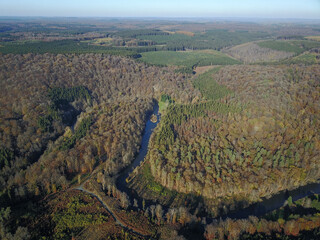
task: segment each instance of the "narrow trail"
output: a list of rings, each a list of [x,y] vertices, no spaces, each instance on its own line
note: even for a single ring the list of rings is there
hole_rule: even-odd
[[[145,156],[147,153],[149,140],[153,130],[157,125],[160,119],[159,108],[158,104],[156,104],[153,110],[153,114],[157,116],[157,122],[152,122],[150,118],[146,123],[145,129],[143,135],[141,144],[141,148],[138,155],[130,165],[122,172],[120,176],[117,180],[117,188],[122,191],[128,193],[129,191],[127,187],[126,179],[135,167],[136,167],[143,161]],[[84,188],[86,182],[88,182],[94,175],[98,173],[100,169],[95,169],[90,176],[89,176],[79,185],[72,189],[82,191],[92,196],[97,198],[98,200],[103,206],[110,214],[117,224],[129,231],[138,235],[145,238],[152,239],[150,235],[145,235],[141,233],[134,230],[119,218],[112,208],[105,203],[102,198],[93,192],[88,190]]]
[[[73,188],[73,190],[78,190],[88,194],[96,198],[110,214],[117,224],[124,228],[128,231],[136,234],[142,237],[146,237],[150,239],[152,239],[150,235],[146,235],[142,234],[141,233],[134,230],[125,224],[122,220],[118,218],[112,209],[105,203],[103,201],[99,196],[92,192],[84,188],[83,187],[84,182],[83,184],[77,187]]]
[[[101,198],[92,192],[89,191],[83,188],[82,184],[81,186],[74,188],[74,190],[77,190],[82,191],[96,198],[110,214],[113,218],[117,224],[121,225],[123,227],[127,227],[116,217],[111,209],[111,208],[104,203]]]

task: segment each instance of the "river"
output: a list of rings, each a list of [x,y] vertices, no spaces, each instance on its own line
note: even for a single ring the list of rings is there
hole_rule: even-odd
[[[316,193],[316,194],[320,194],[320,183],[313,183],[305,186],[300,187],[294,190],[288,191],[283,191],[279,193],[268,198],[263,198],[261,202],[255,203],[246,208],[241,209],[237,209],[221,217],[224,218],[240,219],[249,217],[250,215],[259,217],[267,213],[279,208],[283,206],[287,200],[290,195],[294,201]],[[137,156],[129,167],[128,167],[121,173],[116,182],[117,188],[123,192],[126,192],[131,198],[133,193],[131,189],[127,187],[126,179],[133,170],[135,168],[143,161],[147,153],[150,139],[152,133],[155,128],[160,120],[159,108],[158,104],[154,104],[153,112],[157,117],[157,121],[158,122],[154,123],[149,119],[146,124],[142,139],[141,146],[140,150]],[[135,193],[134,195],[135,198],[139,198]],[[155,203],[151,202],[147,205]]]
[[[131,192],[127,186],[126,179],[129,175],[136,167],[140,165],[140,164],[144,159],[148,151],[148,147],[151,135],[153,131],[159,122],[160,120],[159,108],[158,104],[154,104],[153,111],[152,115],[153,114],[157,116],[157,122],[152,122],[150,118],[148,119],[142,138],[141,147],[138,154],[132,163],[125,170],[121,172],[120,176],[117,179],[117,183],[116,181],[117,188],[123,192],[125,192],[130,196]]]
[[[278,193],[274,195],[269,198],[263,198],[261,202],[255,203],[244,209],[238,209],[233,211],[222,217],[224,218],[241,219],[249,217],[250,215],[259,217],[279,208],[283,206],[289,197],[290,195],[293,201],[315,194],[320,194],[320,183],[312,183],[307,185],[306,185],[290,191],[283,191]]]

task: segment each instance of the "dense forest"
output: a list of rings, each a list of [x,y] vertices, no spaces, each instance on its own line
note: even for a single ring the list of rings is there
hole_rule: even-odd
[[[319,153],[319,107],[317,103],[319,99],[319,71],[317,66],[308,67],[286,66],[272,67],[240,66],[234,67],[230,66],[202,74],[194,80],[195,87],[199,89],[205,99],[200,103],[189,105],[173,105],[168,107],[153,142],[148,159],[150,161],[151,171],[157,181],[168,188],[181,192],[198,194],[207,198],[214,199],[215,205],[225,202],[225,198],[245,201],[247,204],[285,189],[290,189],[319,179],[317,164]],[[218,214],[218,209],[213,207],[214,215]]]
[[[1,57],[1,190],[1,201],[4,207],[7,203],[44,193],[54,192],[58,189],[65,189],[70,181],[79,173],[83,174],[91,172],[96,164],[102,162],[107,162],[105,168],[114,173],[129,163],[137,150],[148,111],[152,109],[152,99],[164,91],[169,93],[182,102],[188,101],[194,95],[189,91],[191,84],[184,80],[184,76],[176,73],[169,69],[160,69],[146,66],[128,59],[101,55],[30,55],[5,55]]]
[[[320,57],[319,26],[315,24],[267,24],[236,22],[194,22],[123,20],[72,19],[68,25],[61,19],[43,21],[26,19],[0,20],[0,239],[224,239],[318,239],[320,230],[319,209],[319,196],[315,194],[299,199],[290,195],[293,190],[316,182],[320,177],[319,159],[320,153],[320,74],[319,61]],[[285,192],[286,202],[273,211],[239,217],[231,214]],[[145,157],[134,170],[132,164],[144,146]]]

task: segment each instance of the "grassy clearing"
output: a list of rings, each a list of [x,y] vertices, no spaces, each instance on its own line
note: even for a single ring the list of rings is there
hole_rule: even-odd
[[[141,54],[142,56],[141,60],[147,63],[157,65],[167,65],[165,66],[171,65],[188,67],[192,66],[221,65],[225,65],[240,64],[240,62],[229,57],[224,54],[217,51],[211,50],[204,50],[202,51],[184,51],[179,52],[169,51],[147,52]]]
[[[148,165],[147,165],[142,168],[143,173],[143,177],[145,178],[147,185],[147,189],[152,192],[156,195],[160,195],[160,196],[169,198],[173,198],[175,197],[177,193],[175,191],[171,191],[155,181],[151,173],[151,171]]]
[[[200,201],[203,203],[203,199],[201,197],[191,194],[179,193],[173,190],[169,190],[169,189],[156,182],[151,172],[150,163],[146,162],[139,170],[139,172],[130,184],[129,187],[134,189],[138,192],[139,196],[143,197],[144,199],[158,202],[163,205],[168,207],[172,207],[187,206],[192,210],[196,209]]]
[[[160,101],[159,104],[159,112],[162,112],[166,110],[169,104],[169,102],[164,102]]]
[[[166,109],[167,109],[170,104],[174,102],[175,101],[170,98],[172,97],[166,94],[162,94],[161,98],[160,99],[158,105],[159,103],[159,111],[162,115]]]

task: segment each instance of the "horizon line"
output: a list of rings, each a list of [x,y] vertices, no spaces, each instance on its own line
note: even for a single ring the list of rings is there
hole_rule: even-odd
[[[81,18],[90,18],[95,19],[93,18],[116,19],[169,19],[247,19],[268,20],[320,20],[320,17],[318,18],[294,17],[265,17],[243,16],[236,16],[232,17],[228,16],[205,17],[197,16],[190,17],[190,16],[140,16],[40,16],[42,15],[34,16],[29,16],[25,15],[21,16],[17,15],[14,16],[0,15],[0,18]]]

